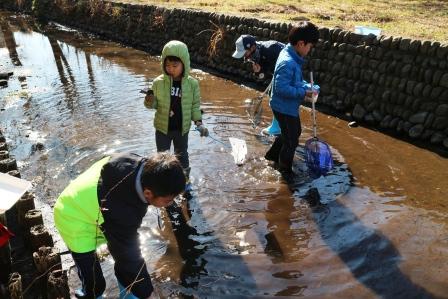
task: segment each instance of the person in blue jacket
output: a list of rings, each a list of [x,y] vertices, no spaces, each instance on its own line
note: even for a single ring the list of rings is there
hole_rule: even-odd
[[[292,165],[295,152],[301,132],[301,125],[299,115],[299,108],[304,99],[310,100],[318,97],[312,97],[312,93],[308,83],[304,80],[301,68],[304,62],[304,58],[319,39],[319,32],[317,26],[309,22],[300,22],[298,26],[293,26],[288,35],[288,43],[285,48],[281,51],[274,70],[270,103],[273,113],[279,124],[282,133],[277,137],[271,147],[266,154],[264,158],[278,163],[280,171],[287,173],[292,173]]]
[[[244,61],[252,62],[253,71],[257,76],[258,78],[263,79],[267,76],[272,76],[277,59],[281,51],[285,46],[285,44],[274,40],[264,41],[258,41],[251,35],[242,35],[235,41],[235,51],[231,56],[237,59],[244,58]],[[280,134],[280,129],[277,121],[274,116],[271,125],[263,130],[262,133],[268,135],[276,135]]]

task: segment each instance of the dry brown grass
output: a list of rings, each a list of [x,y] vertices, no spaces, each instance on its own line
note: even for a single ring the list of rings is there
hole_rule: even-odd
[[[55,2],[58,7],[65,13],[63,14],[70,14],[73,10],[74,12],[75,7],[70,3],[66,0],[56,0]]]
[[[332,27],[338,27],[349,30],[353,30],[355,25],[375,26],[381,28],[386,35],[402,36],[421,39],[436,40],[443,42],[448,42],[448,31],[444,28],[448,22],[448,0],[380,0],[376,1],[368,0],[300,0],[294,2],[287,0],[198,0],[115,0],[113,1],[153,4],[171,8],[194,8],[214,12],[250,16],[262,19],[294,22],[299,20],[308,19],[319,26]]]
[[[88,4],[89,8],[89,12],[92,18],[93,17],[101,15],[104,15],[107,9],[107,7],[104,1],[100,0],[89,0]]]
[[[196,35],[199,35],[205,32],[212,32],[207,50],[207,52],[209,59],[210,59],[216,56],[219,48],[218,45],[224,38],[225,34],[225,28],[221,26],[219,26],[214,23],[210,21],[210,22],[214,28],[215,29],[207,29],[200,32]]]
[[[152,25],[155,29],[159,29],[164,28],[164,19],[162,13],[158,12],[157,12],[153,15],[152,20]]]

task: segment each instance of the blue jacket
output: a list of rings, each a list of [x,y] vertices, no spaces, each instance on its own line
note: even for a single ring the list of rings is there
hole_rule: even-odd
[[[292,45],[288,44],[282,51],[281,51],[276,64],[273,79],[273,84],[271,94],[270,105],[273,110],[280,113],[295,117],[299,116],[298,109],[304,98],[306,90],[309,89],[309,85],[303,79],[302,71],[301,69],[304,62],[303,58],[297,54]]]
[[[253,61],[261,65],[261,72],[263,72],[270,75],[273,74],[277,59],[281,51],[285,46],[285,44],[273,40],[268,41],[260,41],[256,42],[257,50],[253,55]]]

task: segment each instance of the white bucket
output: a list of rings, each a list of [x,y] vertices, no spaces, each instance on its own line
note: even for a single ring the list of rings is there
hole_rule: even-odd
[[[0,173],[0,214],[5,212],[12,207],[31,186],[31,182],[21,179],[15,177],[4,173]]]
[[[375,27],[363,26],[355,26],[355,33],[363,35],[367,35],[372,34],[376,36],[382,35],[381,34],[381,29]]]

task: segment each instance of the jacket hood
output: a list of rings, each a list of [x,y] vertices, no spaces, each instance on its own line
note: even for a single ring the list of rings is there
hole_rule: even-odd
[[[175,40],[168,42],[164,47],[162,51],[162,56],[161,63],[162,71],[166,76],[167,74],[164,67],[164,62],[166,57],[169,56],[174,56],[180,58],[183,64],[184,70],[183,78],[185,78],[189,76],[190,70],[190,56],[189,54],[187,45],[180,41]]]
[[[289,42],[286,47],[287,50],[291,57],[300,65],[302,65],[304,62],[304,58],[299,55],[294,48]]]

